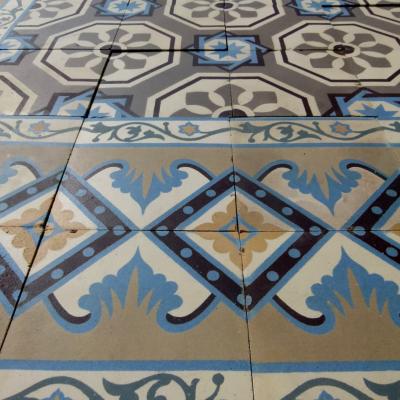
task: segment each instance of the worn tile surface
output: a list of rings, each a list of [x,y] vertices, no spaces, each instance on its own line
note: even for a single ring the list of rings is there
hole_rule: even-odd
[[[62,119],[18,117],[14,118],[0,118],[0,226],[23,226],[32,228],[43,224],[54,199],[74,143],[78,135],[82,122],[80,118]]]
[[[226,69],[219,66],[220,52],[211,52],[218,61],[209,63],[203,63],[198,59],[197,52],[152,51],[148,52],[132,52],[112,53],[99,86],[90,114],[92,118],[106,117],[117,118],[148,117],[229,117],[231,113],[231,101],[229,81],[229,73]]]
[[[34,115],[85,116],[108,56],[107,53],[84,50],[53,50],[0,50],[0,115]]]
[[[245,400],[394,400],[400,398],[400,355],[397,344],[400,330],[400,39],[399,0],[7,0],[0,3],[0,273],[0,399],[70,400],[74,399]]]
[[[4,19],[9,18],[13,21],[8,27],[1,32],[0,49],[77,49],[98,50],[111,48],[120,23],[127,11],[129,0],[119,0],[115,1],[105,0],[69,0],[63,2],[50,0],[22,0],[5,2],[9,8],[8,13],[4,12]],[[21,17],[16,18],[22,10]]]
[[[118,33],[114,43],[116,49],[119,45],[121,49],[138,50],[170,50],[185,51],[190,49],[199,50],[208,50],[212,51],[226,48],[226,38],[224,20],[225,1],[203,0],[198,1],[188,0],[158,0],[156,1],[142,1],[130,2],[123,21],[119,27]]]

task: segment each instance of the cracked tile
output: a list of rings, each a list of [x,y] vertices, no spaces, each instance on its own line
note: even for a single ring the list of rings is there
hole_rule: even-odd
[[[51,214],[60,226],[69,229],[109,229],[121,227],[130,230],[144,229],[149,230],[235,230],[236,214],[233,179],[233,170],[229,122],[225,120],[114,120],[94,119],[85,121],[73,151]],[[226,213],[230,220],[219,224],[221,213]]]
[[[24,50],[0,50],[0,115],[18,115],[85,116],[99,80],[108,55],[107,53],[96,52],[81,50],[40,50],[36,51]]]
[[[203,118],[212,117],[229,117],[231,113],[231,104],[229,84],[229,73],[224,69],[219,67],[218,63],[205,65],[197,61],[198,57],[195,53],[160,51],[153,52],[124,52],[112,54],[108,63],[90,112],[90,117],[95,118],[107,117],[114,118],[155,117],[199,117]]]
[[[78,118],[62,119],[20,117],[18,118],[0,118],[0,226],[10,226],[39,227],[44,223],[51,206],[74,143],[78,135],[82,120]]]
[[[380,124],[375,121],[354,119],[332,120],[268,119],[262,119],[232,121],[235,180],[240,230],[249,231],[305,231],[329,229],[348,229],[358,231],[362,235],[364,230],[381,229],[383,221],[397,213],[398,201],[399,148],[389,145],[389,139],[397,143],[397,125],[387,121],[387,125]],[[254,222],[249,224],[244,222],[250,218]]]

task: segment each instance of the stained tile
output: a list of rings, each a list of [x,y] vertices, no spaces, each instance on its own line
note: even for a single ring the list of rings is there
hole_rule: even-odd
[[[330,229],[354,229],[361,234],[364,230],[379,229],[382,223],[397,212],[399,188],[398,178],[400,164],[397,134],[399,128],[397,122],[389,121],[381,124],[376,121],[347,119],[342,120],[272,119],[256,120],[231,120],[234,155],[236,195],[237,199],[240,229],[246,231],[307,231]]]
[[[99,50],[111,48],[120,23],[124,16],[129,0],[78,0],[61,2],[53,0],[35,0],[31,1],[23,0],[15,3],[15,7],[8,6],[8,18],[13,18],[14,24],[0,36],[0,49],[76,49]],[[19,14],[20,7],[24,7],[24,14]],[[16,3],[20,3],[19,8]]]
[[[52,215],[60,226],[70,229],[96,228],[100,229],[121,227],[125,229],[234,231],[236,227],[236,210],[234,194],[233,171],[229,121],[225,120],[104,120],[95,119],[85,121],[69,161],[68,166],[55,202]]]
[[[0,226],[39,227],[45,222],[62,175],[65,168],[74,143],[78,135],[82,120],[78,118],[64,119],[20,117],[16,118],[0,118]]]
[[[145,378],[144,382],[137,384],[139,389],[147,382],[157,390],[165,385],[173,393],[188,393],[232,395],[245,399],[252,399],[246,318],[241,302],[243,297],[238,238],[234,249],[204,245],[204,241],[214,241],[195,232],[182,235],[171,231],[159,238],[155,232],[78,231],[55,231],[44,236],[24,291],[1,354],[2,380],[8,383],[0,388],[3,397],[24,389],[32,395],[37,387],[49,395],[58,389],[66,396],[76,390],[89,387],[97,393],[117,394],[129,389],[131,394],[135,393],[133,382]],[[31,379],[17,387],[13,377],[22,376],[21,365],[28,366]],[[229,252],[236,255],[237,264],[230,260],[220,267],[218,259],[224,257],[227,261]],[[61,380],[53,380],[56,375],[49,371],[50,365],[65,372],[56,371]],[[187,244],[181,249],[181,242],[190,240],[194,246],[191,254]],[[196,378],[202,378],[197,386],[192,380]],[[95,371],[102,371],[103,382]],[[94,359],[97,364],[96,369],[91,368]],[[78,377],[76,367],[82,371]],[[40,362],[35,366],[37,360],[48,360]]]
[[[113,53],[108,63],[90,113],[90,117],[131,118],[135,116],[146,117],[225,117],[231,116],[231,102],[229,86],[229,72],[220,66],[220,55],[213,52],[215,61],[203,64],[195,52],[191,53],[181,52],[156,52],[129,52]]]
[[[267,244],[263,250],[253,250],[254,258],[261,266],[245,276],[246,298],[248,303],[250,343],[252,358],[256,369],[280,364],[283,372],[285,364],[302,366],[335,363],[344,364],[353,362],[374,363],[396,361],[400,357],[395,344],[400,321],[398,313],[399,305],[398,288],[400,277],[397,261],[357,240],[350,233],[333,231],[316,236],[304,233],[295,241],[287,241],[277,250],[272,246],[268,246],[268,235],[264,234]],[[364,332],[355,336],[354,332]],[[374,332],[369,330],[374,325]]]
[[[124,21],[120,25],[115,42],[115,47],[120,46],[121,49],[138,50],[187,50],[191,49],[200,50],[222,50],[226,48],[226,39],[224,21],[224,1],[208,0],[182,0],[178,1],[159,0],[155,1],[135,1],[130,3],[124,17]]]
[[[34,256],[39,239],[43,231],[41,227],[30,228],[24,227],[1,227],[0,230],[0,342],[2,341],[5,334],[15,307],[19,298],[24,281]]]
[[[80,50],[42,50],[38,51],[18,50],[0,50],[0,115],[47,115],[84,116],[90,103],[108,55],[104,53]]]

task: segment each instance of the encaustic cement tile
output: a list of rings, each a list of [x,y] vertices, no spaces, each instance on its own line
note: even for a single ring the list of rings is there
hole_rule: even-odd
[[[400,326],[399,311],[400,304],[399,289],[400,279],[399,264],[373,249],[354,240],[350,233],[335,231],[318,235],[302,234],[302,238],[287,246],[281,255],[275,256],[276,250],[267,246],[257,254],[252,246],[247,250],[256,254],[255,258],[260,266],[255,272],[244,269],[246,300],[248,305],[250,346],[253,364],[255,399],[262,399],[265,392],[271,393],[271,399],[320,399],[341,398],[348,393],[360,399],[369,394],[375,399],[390,399],[389,394],[396,393],[400,373],[399,350],[396,344]],[[266,238],[267,234],[258,233]]]
[[[397,146],[399,127],[397,121],[387,121],[381,124],[374,120],[346,119],[342,120],[278,119],[231,120],[239,226],[241,231],[294,231],[317,232],[334,229],[347,229],[363,235],[366,230],[393,230],[398,213],[400,152]]]
[[[284,49],[289,50],[332,50],[336,49],[340,51],[341,46],[348,46],[366,52],[374,50],[378,44],[392,47],[394,42],[398,43],[400,37],[396,32],[396,26],[392,24],[381,24],[379,21],[365,17],[362,13],[361,15],[353,18],[348,17],[338,18],[330,22],[313,21],[301,20],[287,29],[280,32],[274,36],[274,48],[280,50]]]
[[[233,117],[258,116],[321,116],[331,111],[336,93],[342,93],[351,94],[361,87],[354,70],[354,64],[353,60],[347,61],[343,55],[328,51],[301,50],[297,51],[276,51],[270,52],[266,49],[258,47],[254,48],[249,47],[243,50],[244,54],[239,53],[234,57],[245,61],[237,64],[230,73],[230,77]]]
[[[58,390],[66,396],[88,387],[102,398],[112,395],[133,394],[148,384],[145,393],[166,393],[173,398],[202,395],[246,399],[252,399],[246,318],[243,306],[242,276],[238,240],[234,249],[216,248],[200,249],[209,238],[201,238],[201,233],[167,233],[159,236],[154,232],[76,231],[71,235],[69,231],[50,234],[42,241],[1,354],[1,384],[0,393],[4,398],[25,390],[31,397],[39,387],[48,396]],[[21,384],[21,380],[28,368],[30,379]],[[235,262],[229,260],[228,253],[236,252]],[[217,260],[222,257],[226,258],[220,266]],[[60,244],[54,247],[51,243],[56,241]],[[183,243],[190,240],[193,244]]]
[[[145,51],[143,50],[221,50],[226,49],[226,39],[224,21],[224,1],[210,0],[205,1],[201,0],[158,0],[156,1],[143,1],[130,3],[124,19],[119,28],[114,45],[124,49]]]
[[[81,119],[77,118],[63,119],[21,117],[19,118],[0,118],[0,226],[11,226],[40,227],[44,222],[49,211],[63,172],[82,123]]]
[[[51,213],[59,225],[67,229],[89,229],[172,230],[236,231],[236,211],[229,120],[164,120],[160,119],[116,120],[94,119],[85,121],[71,156],[54,204],[61,208]]]
[[[111,48],[120,23],[123,18],[129,2],[128,0],[72,0],[61,3],[53,0],[44,1],[40,0],[22,0],[18,1],[24,9],[23,15],[18,13],[18,7],[8,14],[9,18],[13,17],[13,24],[6,31],[0,32],[0,49],[86,49],[90,50]]]
[[[1,227],[0,230],[0,341],[2,341],[17,303],[24,281],[33,260],[40,237],[43,231],[41,227],[30,228],[22,227]]]
[[[274,47],[288,50],[275,51],[271,52],[257,36],[236,36],[228,32],[228,45],[231,44],[230,52],[235,51],[236,64],[231,69],[230,79],[232,87],[233,116],[287,115],[378,116],[382,118],[394,116],[398,111],[400,60],[400,39],[390,30],[374,29],[367,25],[349,22],[334,22],[305,23],[301,22],[282,33],[274,39],[279,43]],[[371,101],[366,104],[368,96],[371,96]],[[389,114],[383,111],[389,106]]]
[[[108,56],[107,52],[78,50],[43,50],[37,51],[21,50],[0,50],[0,115],[50,115],[83,116],[86,112]]]
[[[211,61],[203,61],[196,51],[190,52],[156,51],[154,52],[113,52],[109,60],[90,113],[90,117],[130,118],[137,116],[146,117],[229,117],[231,113],[231,103],[229,83],[229,73],[220,62],[221,52],[199,52],[211,55]]]
[[[227,33],[247,38],[256,38],[262,45],[275,50],[289,49],[308,50],[319,48],[328,49],[330,45],[329,35],[341,39],[340,31],[345,30],[344,39],[358,40],[362,34],[366,37],[378,37],[380,29],[386,32],[389,36],[395,37],[396,27],[392,10],[380,7],[374,8],[382,8],[381,13],[387,18],[373,18],[374,11],[370,7],[360,8],[352,7],[351,1],[343,0],[318,0],[311,2],[307,0],[272,0],[267,2],[257,1],[249,2],[245,0],[232,0],[225,3],[225,17]]]
[[[400,376],[398,363],[342,363],[333,364],[315,363],[311,366],[293,366],[289,364],[283,366],[261,367],[259,372],[253,372],[254,394],[255,400],[262,400],[267,391],[270,399],[308,399],[327,400],[343,398],[372,399],[390,400],[393,395],[397,396],[398,381]]]

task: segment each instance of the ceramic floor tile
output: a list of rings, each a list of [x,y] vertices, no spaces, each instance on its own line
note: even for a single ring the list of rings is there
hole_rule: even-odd
[[[270,49],[279,50],[285,49],[292,50],[331,49],[336,41],[343,45],[349,40],[355,41],[355,44],[370,37],[387,40],[387,36],[396,37],[398,19],[396,7],[355,7],[351,1],[343,0],[319,0],[315,1],[303,0],[273,0],[266,2],[259,1],[249,2],[245,0],[229,0],[226,4],[225,18],[228,36],[233,35],[251,42],[256,42]]]
[[[320,22],[308,22],[302,21],[275,36],[275,48],[280,49],[295,50],[329,50],[349,54],[351,50],[356,55],[373,51],[384,45],[390,48],[394,46],[398,49],[400,36],[396,33],[398,29],[398,25],[383,23],[376,19],[369,18],[363,14],[360,14],[352,17],[348,16],[344,17],[339,16],[332,21]],[[369,53],[373,61],[373,54]]]
[[[118,46],[122,49],[137,50],[186,50],[190,49],[201,50],[221,50],[226,48],[226,39],[224,21],[224,1],[208,0],[158,0],[156,1],[131,1],[129,5],[123,21],[119,28],[114,47]]]
[[[277,0],[265,1],[227,0],[225,3],[225,19],[228,36],[231,35],[239,37],[249,42],[258,43],[270,49],[280,50],[284,48],[284,44],[280,42],[279,37],[287,31],[291,31],[294,26],[300,25],[304,26],[315,23],[325,23],[329,26],[330,13],[321,5],[329,2],[310,2],[306,0]],[[308,49],[314,45],[307,42],[311,39],[305,37],[301,44],[303,49]]]
[[[392,51],[385,45],[381,45],[368,54],[369,61],[369,65],[365,65],[366,69],[361,69],[357,76],[362,87],[350,97],[346,96],[336,96],[336,100],[341,103],[344,111],[355,109],[355,115],[377,117],[382,119],[395,117],[400,114],[400,108],[399,103],[400,95],[400,50]],[[360,63],[364,60],[359,59]]]
[[[179,230],[232,231],[236,230],[236,209],[234,191],[232,157],[229,120],[103,120],[95,119],[85,121],[73,151],[55,202],[55,208],[51,215],[60,226],[70,229],[96,228],[101,229],[122,227],[129,230]]]
[[[376,120],[346,119],[342,120],[286,119],[231,120],[233,140],[236,194],[240,229],[246,231],[320,231],[326,229],[354,229],[362,235],[364,230],[379,229],[388,221],[394,222],[398,216],[399,175],[400,167],[398,141],[398,124],[392,120],[380,125]]]
[[[120,23],[124,16],[129,0],[68,0],[61,3],[59,0],[23,0],[13,3],[20,3],[19,7],[15,7],[6,17],[13,19],[13,24],[6,30],[0,31],[0,49],[78,49],[99,50],[111,48]],[[8,6],[0,4],[0,16],[3,8]],[[24,12],[19,15],[19,9],[23,7]]]
[[[57,189],[82,123],[82,119],[76,118],[67,119],[18,117],[20,118],[0,118],[0,226],[12,226],[39,227],[45,222]]]
[[[400,2],[389,2],[375,2],[375,5],[373,2],[353,5],[348,7],[344,6],[348,11],[348,15],[340,15],[335,20],[335,21],[355,23],[370,27],[373,35],[375,29],[386,31],[387,34],[398,38],[398,25],[400,21],[399,10]]]
[[[253,369],[253,377],[255,400],[263,399],[264,393],[268,392],[271,399],[293,399],[298,398],[307,399],[327,399],[346,398],[369,399],[389,399],[393,392],[397,397],[397,383],[399,379],[398,362],[360,363],[355,362],[351,363],[336,362],[327,364],[321,363],[312,363],[312,365],[298,365],[294,366],[289,363],[281,366],[263,366]]]
[[[14,50],[10,51],[0,50],[0,115],[49,115],[84,116],[90,103],[108,56],[107,53],[78,50],[43,50],[37,51],[21,50]]]
[[[295,241],[288,239],[282,246],[281,255],[276,255],[276,250],[266,234],[262,238],[266,244],[263,249],[244,245],[244,254],[249,252],[254,255],[253,263],[261,267],[245,276],[246,298],[248,303],[250,344],[254,377],[255,399],[262,399],[267,390],[271,399],[303,399],[343,398],[351,394],[357,398],[389,398],[385,394],[394,393],[395,382],[399,379],[398,366],[399,350],[396,346],[399,326],[399,294],[400,274],[397,262],[386,255],[354,239],[348,232],[328,232],[317,236],[304,234]],[[371,383],[362,378],[382,385],[379,390]],[[360,336],[354,332],[364,332]]]
[[[3,398],[25,390],[26,395],[52,395],[56,390],[68,397],[75,393],[96,393],[103,398],[124,393],[162,393],[170,398],[216,398],[217,394],[225,398],[252,399],[247,326],[243,305],[242,274],[238,238],[232,248],[206,246],[204,242],[214,242],[212,237],[202,238],[200,233],[181,234],[170,232],[160,237],[155,232],[149,232],[79,231],[55,231],[44,236],[0,357],[2,383],[0,392]],[[20,380],[29,369],[29,380]],[[192,241],[192,245],[182,244],[181,241]],[[220,267],[219,260],[225,259],[224,265]]]
[[[389,118],[395,118],[400,116],[400,89],[398,84],[392,87],[388,86],[375,88],[371,88],[367,86],[362,86],[353,92],[351,93],[337,93],[331,97],[332,106],[328,116],[343,117],[353,116],[356,117],[375,117],[384,119]]]
[[[245,61],[235,67],[230,74],[232,104],[234,117],[257,116],[322,116],[331,113],[335,103],[336,93],[345,93],[350,95],[360,88],[354,68],[354,62],[334,52],[302,50],[296,51],[279,51],[267,52],[263,49],[247,50],[246,55],[238,55],[237,58],[241,58]]]
[[[41,227],[30,228],[24,227],[0,227],[0,344],[5,334],[22,289],[23,284],[34,257],[39,239],[43,231]]]
[[[206,61],[196,52],[159,52],[129,52],[113,53],[108,63],[90,113],[90,117],[132,118],[136,116],[145,117],[226,117],[231,116],[231,102],[229,86],[229,73],[220,63],[220,52],[205,52],[213,54],[212,61]]]

